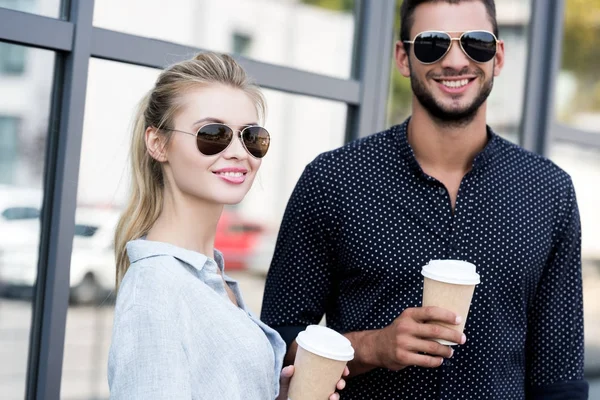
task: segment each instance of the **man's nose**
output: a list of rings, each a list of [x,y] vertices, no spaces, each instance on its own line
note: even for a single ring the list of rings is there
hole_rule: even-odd
[[[451,46],[448,52],[445,56],[441,61],[441,65],[444,69],[449,68],[457,71],[461,71],[466,68],[470,65],[471,61],[462,50],[462,49],[458,40],[452,40]]]

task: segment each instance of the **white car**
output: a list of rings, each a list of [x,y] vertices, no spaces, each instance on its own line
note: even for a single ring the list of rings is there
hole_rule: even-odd
[[[119,215],[119,210],[87,207],[78,207],[76,211],[76,221],[70,272],[70,298],[73,303],[90,304],[101,302],[114,290],[115,278],[115,261],[113,245],[113,235]],[[37,271],[39,247],[39,217],[33,225],[30,220],[23,220],[22,225],[12,224],[9,228],[9,233],[16,233],[10,246],[3,246],[0,253],[0,285],[4,287],[4,291],[9,293],[23,290],[27,291],[34,287],[37,277]]]
[[[41,190],[4,185],[0,185],[0,255],[7,249],[26,244],[33,246],[39,242],[39,222],[43,194]]]

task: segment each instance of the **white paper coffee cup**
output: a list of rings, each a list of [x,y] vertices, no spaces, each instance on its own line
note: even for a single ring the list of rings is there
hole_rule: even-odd
[[[310,325],[296,337],[298,348],[294,364],[295,371],[290,383],[288,395],[288,400],[327,400],[329,396],[336,391],[336,384],[342,376],[346,363],[354,358],[354,352],[351,343],[347,338],[332,329],[318,325]]]
[[[471,263],[459,260],[433,260],[423,267],[421,272],[424,277],[423,297],[422,306],[435,306],[447,309],[462,317],[462,323],[459,325],[454,325],[437,322],[432,323],[447,327],[462,333],[467,319],[474,290],[476,285],[480,283],[480,277],[476,270],[476,266]],[[456,343],[441,339],[435,339],[438,343],[446,345],[456,345]]]

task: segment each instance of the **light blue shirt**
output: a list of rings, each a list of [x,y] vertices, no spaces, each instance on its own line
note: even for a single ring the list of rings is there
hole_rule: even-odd
[[[166,399],[199,399],[222,400],[251,399],[262,400],[276,398],[279,388],[279,377],[285,352],[285,344],[278,334],[250,313],[244,304],[237,282],[225,275],[222,255],[215,250],[215,260],[193,251],[187,250],[165,243],[138,239],[127,243],[127,251],[131,264],[120,286],[115,311],[112,341],[109,354],[108,373],[111,399],[143,400]],[[239,306],[235,306],[228,297],[223,278],[234,293]]]

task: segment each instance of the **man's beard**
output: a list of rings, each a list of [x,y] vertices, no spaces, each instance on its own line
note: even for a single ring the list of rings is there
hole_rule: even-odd
[[[411,67],[411,84],[412,90],[416,98],[419,102],[432,117],[440,122],[456,127],[468,125],[475,117],[479,109],[487,99],[493,87],[493,76],[487,81],[485,81],[476,98],[469,105],[459,108],[450,108],[438,102],[420,79],[413,73]],[[444,77],[460,76],[460,74],[446,74],[436,79]],[[484,76],[483,72],[479,70],[474,73],[480,78]]]

